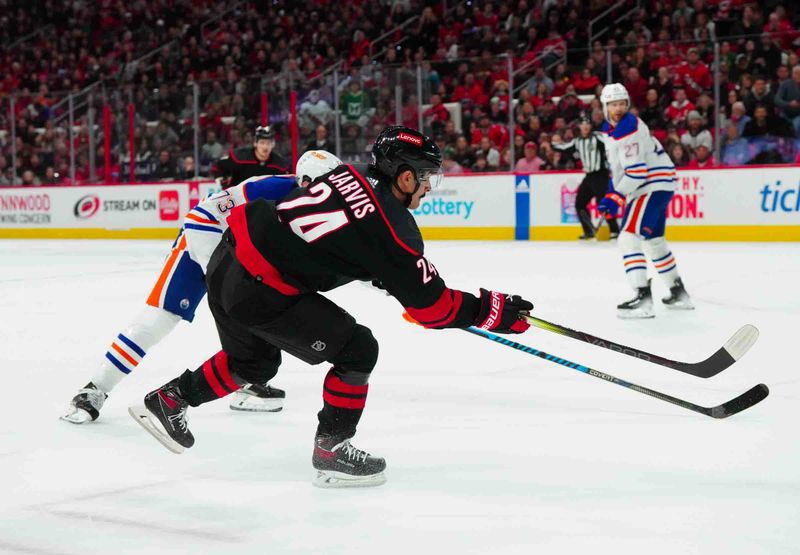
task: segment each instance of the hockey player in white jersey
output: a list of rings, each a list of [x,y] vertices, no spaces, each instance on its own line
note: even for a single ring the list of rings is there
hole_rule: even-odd
[[[127,375],[139,365],[149,350],[167,336],[181,319],[191,323],[197,307],[206,294],[205,273],[210,257],[227,227],[226,219],[231,208],[255,199],[279,200],[297,185],[303,186],[317,177],[337,167],[342,163],[336,156],[325,151],[309,151],[298,160],[296,176],[261,176],[249,178],[238,185],[212,195],[194,208],[185,216],[181,230],[146,302],[147,306],[118,334],[95,371],[90,382],[75,395],[62,419],[72,423],[80,424],[96,420],[109,393]],[[267,384],[249,384],[236,391],[230,403],[231,409],[262,412],[275,412],[282,409],[284,392]],[[222,373],[218,381],[222,388],[225,383],[226,354],[222,351],[208,362],[209,372]]]
[[[669,289],[670,294],[661,300],[666,307],[676,309],[694,309],[691,300],[678,273],[675,259],[664,237],[668,205],[674,194],[677,182],[675,167],[658,140],[650,135],[650,131],[643,121],[629,112],[630,102],[628,92],[622,84],[615,83],[604,86],[600,96],[606,120],[602,127],[611,174],[608,192],[599,204],[599,210],[606,212],[613,217],[621,206],[625,207],[618,244],[622,252],[624,268],[628,279],[636,294],[634,298],[617,306],[617,313],[620,318],[652,318],[654,313],[650,282],[647,277],[647,262],[648,258]]]

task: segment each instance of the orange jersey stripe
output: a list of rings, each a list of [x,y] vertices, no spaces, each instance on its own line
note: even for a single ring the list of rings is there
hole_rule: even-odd
[[[136,366],[138,365],[138,362],[128,354],[119,347],[116,343],[112,343],[112,348],[130,363],[131,365]]]
[[[219,223],[208,219],[206,218],[202,218],[193,214],[190,213],[185,216],[186,220],[187,219],[200,223],[215,225],[219,225]]]
[[[656,267],[654,268],[660,268],[668,265],[674,263],[674,257],[670,257],[667,261],[657,264],[653,265]]]

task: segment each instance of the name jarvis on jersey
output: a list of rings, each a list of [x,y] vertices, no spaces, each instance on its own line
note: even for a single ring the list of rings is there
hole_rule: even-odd
[[[370,196],[365,189],[366,185],[359,181],[350,171],[346,171],[339,174],[334,174],[329,176],[326,181],[329,183],[342,195],[352,211],[356,219],[361,219],[370,213],[375,212],[376,208]]]

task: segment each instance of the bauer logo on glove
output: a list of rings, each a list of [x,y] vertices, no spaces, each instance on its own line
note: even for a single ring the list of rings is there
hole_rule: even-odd
[[[476,326],[482,329],[500,333],[511,334],[522,333],[531,326],[525,321],[519,318],[523,315],[527,315],[529,311],[533,309],[533,304],[517,295],[509,295],[480,288],[480,295],[481,306],[475,322]]]

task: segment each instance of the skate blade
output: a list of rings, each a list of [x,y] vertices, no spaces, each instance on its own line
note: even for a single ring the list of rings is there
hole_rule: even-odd
[[[67,412],[67,413],[59,417],[61,421],[62,420],[74,424],[84,424],[92,421],[91,415],[86,411],[82,409],[75,407],[70,407]]]
[[[617,317],[621,319],[647,319],[655,317],[655,313],[651,311],[633,310],[621,310],[617,309]]]
[[[675,303],[669,304],[663,304],[667,309],[674,310],[694,310],[695,306],[690,302],[680,301]]]
[[[249,394],[237,392],[231,402],[229,406],[231,410],[250,412],[280,412],[283,408],[283,399],[279,398],[262,398]]]
[[[128,408],[128,412],[133,419],[165,447],[170,451],[176,454],[181,454],[186,449],[176,442],[165,432],[156,418],[151,416],[151,413],[142,405],[138,406],[132,406]]]
[[[340,488],[369,487],[374,487],[382,485],[388,480],[383,472],[367,476],[353,476],[333,471],[324,471],[318,470],[317,475],[312,483],[316,487],[327,489]]]

